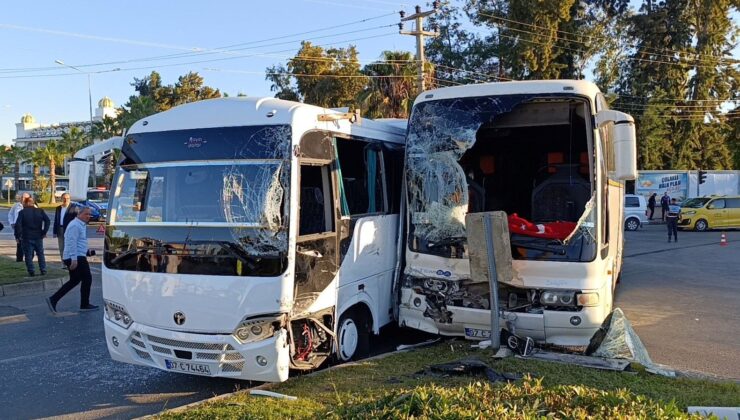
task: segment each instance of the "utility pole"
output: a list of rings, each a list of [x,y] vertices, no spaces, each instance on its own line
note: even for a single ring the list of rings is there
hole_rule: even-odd
[[[405,16],[405,11],[400,11],[401,23],[399,23],[399,33],[403,35],[411,35],[416,37],[416,57],[418,68],[417,81],[417,85],[420,93],[425,90],[424,66],[425,61],[424,48],[424,36],[436,37],[440,34],[436,31],[424,31],[423,26],[424,18],[433,14],[437,13],[439,6],[439,1],[433,1],[433,10],[421,11],[421,7],[417,5],[415,8],[415,13],[409,16]],[[415,29],[412,31],[403,31],[403,22],[415,20]]]

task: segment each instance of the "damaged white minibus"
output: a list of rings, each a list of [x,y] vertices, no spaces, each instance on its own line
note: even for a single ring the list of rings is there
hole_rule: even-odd
[[[335,353],[340,360],[350,360],[367,351],[369,335],[392,320],[391,294],[394,275],[400,209],[405,122],[366,120],[354,114],[270,98],[224,98],[186,104],[136,122],[122,141],[120,163],[112,185],[102,271],[106,343],[113,359],[175,372],[263,381],[284,381],[291,370],[315,369]]]
[[[460,86],[427,91],[417,97],[409,123],[406,147],[406,241],[398,253],[405,257],[403,274],[396,281],[399,324],[431,333],[479,339],[490,335],[489,284],[471,281],[465,221],[466,213],[504,211],[508,214],[514,277],[498,288],[501,325],[513,334],[549,344],[565,346],[585,346],[612,309],[613,292],[621,270],[623,251],[623,208],[624,180],[636,178],[636,152],[634,122],[630,115],[610,110],[604,97],[594,84],[584,81],[523,81]]]

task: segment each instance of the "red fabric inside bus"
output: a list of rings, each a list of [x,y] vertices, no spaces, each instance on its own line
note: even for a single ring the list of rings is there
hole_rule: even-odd
[[[561,221],[539,224],[535,224],[514,213],[508,216],[508,220],[510,233],[514,233],[528,236],[552,239],[565,239],[576,227],[578,223]]]

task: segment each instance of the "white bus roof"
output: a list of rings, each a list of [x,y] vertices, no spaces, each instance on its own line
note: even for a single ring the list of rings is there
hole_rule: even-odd
[[[463,85],[430,90],[424,92],[417,97],[414,104],[429,101],[445,99],[468,97],[491,96],[522,94],[566,93],[583,95],[592,98],[600,92],[597,86],[591,82],[582,80],[532,80],[530,81],[516,81]]]
[[[338,111],[307,104],[268,97],[232,97],[205,100],[184,104],[163,112],[146,117],[136,122],[129,130],[129,134],[207,128],[251,126],[258,125],[292,125],[300,122],[302,127],[309,126],[313,129],[326,130],[370,138],[382,138],[386,141],[403,144],[405,133],[405,122],[393,121],[378,121],[362,118],[360,123],[350,123],[347,119],[334,122],[318,122],[318,114],[342,114]]]

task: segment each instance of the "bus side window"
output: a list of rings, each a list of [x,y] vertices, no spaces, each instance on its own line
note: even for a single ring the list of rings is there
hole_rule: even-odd
[[[330,171],[330,167],[326,165],[317,166],[313,165],[301,165],[300,180],[301,185],[300,194],[300,200],[299,235],[305,235],[316,234],[334,231],[333,202],[333,197],[331,189]]]
[[[342,216],[352,216],[366,214],[385,213],[387,209],[386,205],[387,201],[384,176],[385,164],[383,160],[383,152],[380,147],[372,143],[356,139],[337,138],[336,142],[338,166],[341,174],[341,190],[343,194],[342,205]]]

